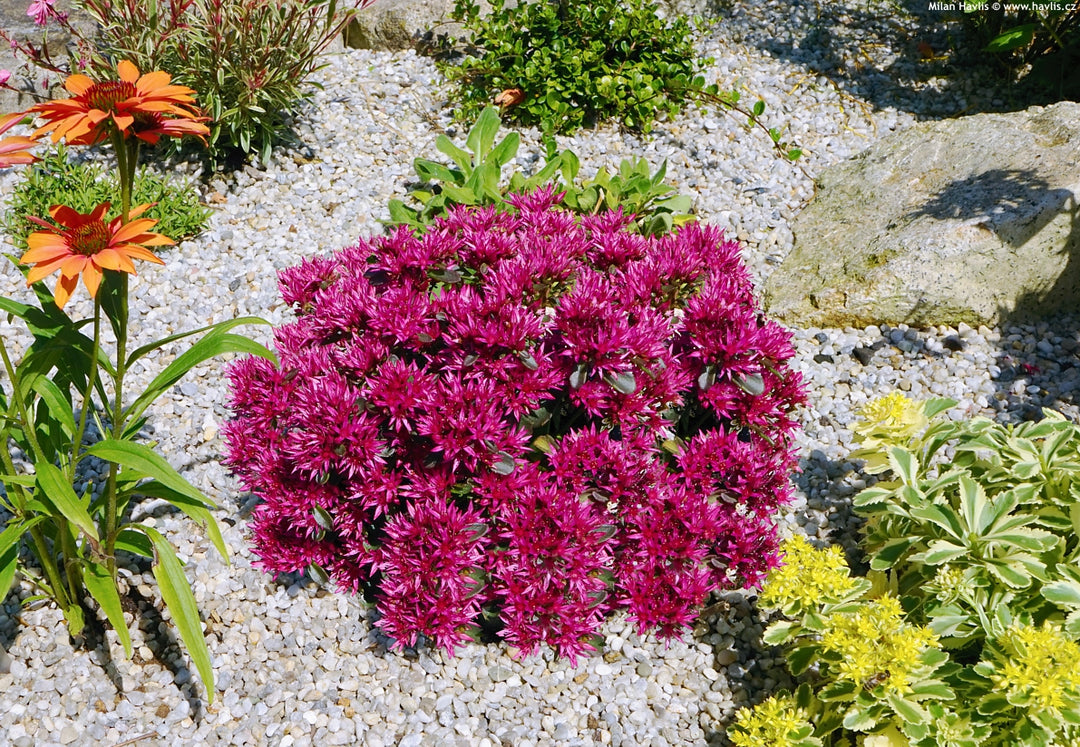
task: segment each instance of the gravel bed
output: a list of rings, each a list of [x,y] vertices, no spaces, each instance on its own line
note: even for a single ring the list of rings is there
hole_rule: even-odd
[[[254,568],[245,540],[245,499],[221,463],[220,425],[227,416],[223,359],[200,366],[149,412],[152,437],[169,461],[222,506],[218,513],[233,561],[223,564],[200,531],[157,501],[136,508],[176,543],[194,585],[218,679],[218,699],[209,706],[168,626],[149,567],[132,565],[122,571],[139,607],[131,661],[109,631],[105,645],[73,650],[58,611],[47,605],[20,607],[14,593],[0,610],[0,744],[17,747],[63,745],[461,745],[535,747],[542,745],[722,745],[724,727],[737,707],[786,682],[781,660],[760,647],[761,622],[747,595],[720,595],[685,641],[669,643],[636,635],[622,615],[605,623],[605,652],[572,668],[547,652],[519,661],[504,644],[464,646],[453,659],[427,647],[394,654],[357,600],[328,592],[303,578],[273,579]],[[898,19],[887,2],[844,0],[823,6],[797,0],[772,0],[725,10],[699,48],[713,59],[708,76],[767,101],[767,116],[807,151],[800,168],[776,158],[767,139],[720,112],[689,109],[645,139],[607,127],[562,139],[588,171],[632,155],[669,163],[669,181],[695,198],[697,215],[744,241],[746,262],[763,280],[791,249],[790,220],[813,194],[813,175],[918,119],[1005,107],[1010,101],[993,76],[976,68],[946,79],[947,62],[918,60],[919,42],[943,50],[954,29],[928,19]],[[211,179],[201,188],[214,213],[208,232],[165,253],[165,267],[144,267],[132,284],[135,344],[214,321],[252,314],[278,325],[290,318],[276,291],[276,271],[380,232],[388,198],[404,195],[416,156],[435,157],[434,138],[444,130],[460,142],[465,136],[447,117],[443,82],[430,61],[411,53],[348,52],[328,58],[311,106],[296,121],[305,148],[277,152],[271,164]],[[998,329],[796,329],[797,366],[808,383],[797,500],[783,519],[784,528],[852,546],[856,536],[848,498],[866,483],[856,464],[848,461],[854,413],[865,400],[898,388],[918,397],[950,395],[960,401],[953,415],[1032,418],[1044,404],[1077,416],[1074,398],[1080,380],[1076,320],[1064,318]],[[133,371],[132,389],[147,381],[181,350],[177,346],[150,356]],[[0,294],[29,298],[18,272],[6,262],[0,270]],[[519,157],[526,168],[540,151],[536,131],[525,131]],[[20,327],[0,321],[0,334],[17,347],[27,343]],[[69,307],[77,314],[91,310],[81,290]],[[18,176],[0,174],[0,192],[8,195]],[[250,332],[268,342],[269,327]]]

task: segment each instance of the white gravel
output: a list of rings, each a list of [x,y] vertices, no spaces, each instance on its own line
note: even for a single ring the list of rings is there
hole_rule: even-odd
[[[123,571],[140,604],[133,660],[126,660],[111,631],[107,647],[74,651],[56,609],[18,603],[31,592],[24,584],[0,608],[0,701],[0,744],[7,745],[401,745],[717,745],[734,708],[785,680],[780,660],[757,646],[762,625],[742,594],[724,595],[681,644],[639,638],[618,615],[605,625],[606,653],[574,668],[547,653],[518,662],[505,645],[468,645],[453,660],[426,647],[404,654],[393,653],[355,600],[320,589],[302,578],[276,581],[252,567],[238,489],[221,464],[220,424],[227,415],[223,359],[199,367],[150,411],[153,437],[169,461],[222,506],[218,513],[233,559],[227,567],[191,523],[152,503],[138,508],[178,545],[203,613],[220,692],[210,707],[165,625],[156,586],[146,566]],[[812,175],[920,118],[1002,106],[1004,95],[987,76],[936,77],[945,63],[913,61],[919,41],[944,50],[948,29],[927,21],[898,21],[888,2],[858,0],[830,3],[772,0],[727,11],[700,47],[714,59],[708,76],[767,101],[767,115],[807,151],[801,170],[775,157],[767,139],[720,112],[688,110],[646,140],[605,127],[561,140],[581,157],[584,173],[634,154],[669,163],[669,180],[696,199],[697,215],[745,241],[747,262],[760,280],[791,250],[790,220],[813,193]],[[404,194],[416,156],[434,157],[434,137],[444,129],[464,140],[445,114],[442,81],[430,61],[410,53],[349,52],[332,58],[317,78],[325,85],[298,123],[307,150],[277,152],[271,164],[210,180],[204,196],[216,212],[207,233],[166,253],[165,267],[145,267],[134,282],[134,329],[142,342],[179,330],[251,313],[279,325],[289,317],[276,292],[276,271],[379,231],[388,198]],[[1071,412],[1080,372],[1075,321],[1059,319],[1024,328],[797,330],[797,365],[809,382],[798,499],[785,524],[851,546],[855,536],[847,498],[865,482],[849,460],[853,412],[869,398],[899,388],[917,397],[949,394],[962,402],[954,413],[1030,417],[1042,403]],[[134,370],[135,385],[147,381],[182,349],[174,346]],[[6,263],[0,270],[0,294],[28,297],[18,272]],[[536,132],[524,132],[520,156],[529,164],[537,151]],[[19,326],[0,322],[5,342],[26,344]],[[18,176],[0,175],[0,190],[7,195]],[[80,290],[72,313],[90,309]],[[267,342],[268,327],[251,333]]]

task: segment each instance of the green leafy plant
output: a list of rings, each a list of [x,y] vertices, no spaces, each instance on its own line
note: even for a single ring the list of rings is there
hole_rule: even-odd
[[[423,183],[409,193],[415,207],[396,199],[389,202],[390,217],[394,223],[424,228],[454,205],[503,205],[506,194],[522,194],[554,181],[565,196],[562,204],[577,213],[588,214],[619,209],[635,215],[636,228],[644,235],[663,234],[691,220],[691,198],[673,193],[675,188],[664,182],[666,162],[653,174],[646,159],[624,159],[614,174],[602,168],[593,178],[576,183],[580,162],[571,150],[558,151],[550,140],[544,165],[527,177],[518,168],[504,181],[503,170],[517,155],[521,136],[512,131],[496,142],[501,121],[495,107],[485,107],[468,134],[464,147],[457,146],[445,134],[436,138],[436,148],[451,160],[449,164],[419,158],[413,163],[416,174]]]
[[[86,214],[102,202],[120,205],[120,189],[112,172],[95,163],[71,160],[65,146],[61,144],[43,153],[39,160],[26,170],[8,198],[2,225],[16,248],[25,251],[27,235],[38,227],[26,217],[46,215],[52,205],[66,205]],[[196,236],[203,231],[211,214],[200,202],[198,193],[191,184],[178,183],[153,170],[142,168],[137,171],[132,189],[132,201],[137,204],[152,203],[145,216],[157,221],[156,230],[178,242]]]
[[[471,34],[465,58],[458,64],[443,63],[440,67],[449,80],[459,84],[464,116],[471,118],[500,91],[521,91],[521,100],[514,110],[515,118],[523,124],[540,126],[547,131],[565,132],[611,118],[631,128],[648,131],[658,116],[677,114],[698,74],[693,47],[694,28],[682,17],[669,24],[656,15],[656,5],[646,0],[600,0],[590,3],[551,2],[521,3],[508,8],[504,0],[494,0],[489,14],[481,15],[479,5],[471,0],[458,0],[453,15]],[[704,86],[704,78],[699,78],[696,87]]]
[[[894,476],[865,490],[853,499],[857,512],[867,518],[864,545],[873,570],[889,570],[896,579],[901,597],[953,648],[1001,634],[1010,620],[1024,615],[1037,623],[1057,619],[1080,605],[1080,586],[1076,586],[1076,567],[1080,554],[1080,451],[1080,427],[1048,409],[1042,422],[1008,426],[982,418],[969,421],[952,421],[943,415],[956,401],[936,398],[920,404],[896,394],[870,404],[855,432],[874,444],[871,449],[888,463],[878,468]],[[898,414],[925,427],[883,436],[883,427]],[[1080,638],[1080,614],[1065,620],[1067,633]],[[954,451],[950,459],[945,456],[946,447]]]
[[[161,595],[212,703],[214,695],[213,671],[194,596],[173,546],[153,525],[129,520],[131,505],[144,495],[163,499],[199,523],[218,552],[227,560],[227,549],[210,509],[216,505],[181,476],[159,453],[137,439],[150,405],[198,363],[228,351],[273,357],[262,345],[229,331],[239,325],[265,322],[253,317],[231,320],[151,341],[131,351],[128,275],[135,272],[134,259],[162,263],[148,248],[171,244],[172,240],[151,230],[156,221],[141,216],[149,206],[131,204],[140,139],[151,134],[207,133],[182,88],[168,86],[168,75],[158,75],[154,92],[118,101],[122,81],[138,74],[126,60],[117,66],[122,80],[89,81],[81,94],[62,102],[46,102],[2,120],[1,131],[29,113],[44,119],[40,134],[63,126],[67,143],[107,143],[116,155],[120,207],[110,219],[110,205],[102,202],[87,214],[64,204],[51,207],[48,221],[39,217],[22,256],[10,255],[34,289],[38,304],[27,304],[0,295],[0,312],[23,322],[33,342],[20,351],[15,341],[0,338],[0,481],[6,526],[0,534],[0,600],[6,596],[19,575],[43,597],[59,605],[73,638],[83,634],[89,602],[94,602],[115,630],[129,657],[133,647],[122,609],[117,554],[130,553],[150,559]],[[171,361],[142,391],[130,391],[127,375],[133,365],[158,349],[193,336],[199,339]],[[33,139],[15,135],[0,141],[0,167],[29,161]],[[93,300],[92,316],[75,319],[63,310],[82,281]],[[107,463],[106,479],[96,485],[87,479],[84,467],[94,459]],[[42,281],[59,270],[60,276],[51,292]],[[91,418],[101,439],[89,439]],[[94,116],[105,101],[105,118]]]
[[[1062,98],[1074,98],[1080,94],[1080,86],[1074,73],[1080,58],[1080,5],[1053,0],[1033,0],[1023,3],[989,5],[970,1],[963,3],[965,22],[985,51],[1000,59],[1015,75],[1036,82]]]
[[[696,25],[680,16],[669,22],[659,17],[653,0],[601,0],[591,3],[571,3],[564,0],[506,5],[505,0],[494,0],[490,12],[481,16],[479,4],[471,0],[457,0],[453,16],[470,34],[463,50],[438,57],[437,64],[454,87],[460,105],[456,113],[460,122],[475,118],[488,103],[499,103],[519,124],[539,126],[545,134],[563,133],[609,121],[647,134],[657,120],[677,114],[687,101],[716,105],[746,117],[748,125],[765,131],[780,154],[794,161],[802,152],[783,143],[781,130],[763,124],[764,101],[757,101],[749,109],[739,103],[739,91],[723,91],[715,84],[708,85],[700,70],[709,60],[696,61],[693,46]]]
[[[1080,426],[1047,409],[1041,422],[1006,426],[983,418],[955,422],[944,414],[958,403],[945,399],[916,402],[896,393],[867,404],[853,428],[863,447],[852,455],[865,460],[865,471],[887,477],[854,497],[856,512],[867,518],[863,546],[871,566],[867,579],[850,578],[839,549],[816,550],[799,537],[787,544],[784,566],[770,573],[758,603],[784,615],[765,631],[765,643],[784,646],[791,671],[805,680],[792,701],[815,726],[813,736],[827,746],[838,745],[853,734],[866,734],[864,745],[932,747],[936,745],[1049,747],[1080,740],[1080,540]],[[736,725],[732,739],[737,744],[753,744],[753,733]]]
[[[76,0],[75,5],[94,21],[98,32],[90,39],[65,15],[53,11],[48,20],[72,38],[71,60],[52,60],[45,39],[38,45],[8,39],[31,65],[61,75],[84,68],[99,76],[111,74],[118,59],[131,60],[142,70],[163,70],[172,74],[176,82],[199,91],[199,103],[212,119],[207,155],[213,164],[237,164],[253,152],[268,162],[273,144],[294,139],[288,119],[310,95],[311,75],[321,67],[319,57],[359,10],[374,0],[362,0],[340,3],[335,0]]]

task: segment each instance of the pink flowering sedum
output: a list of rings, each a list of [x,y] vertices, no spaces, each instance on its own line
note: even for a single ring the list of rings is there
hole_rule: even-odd
[[[711,591],[757,585],[777,558],[777,537],[771,514],[789,498],[795,408],[803,398],[799,377],[785,364],[793,354],[788,333],[760,315],[738,247],[714,229],[694,224],[661,239],[636,235],[620,212],[579,219],[558,207],[559,196],[548,189],[512,199],[513,210],[458,208],[419,238],[406,228],[281,272],[281,293],[298,318],[275,332],[280,365],[254,357],[231,368],[233,419],[227,424],[228,462],[246,488],[264,498],[253,519],[254,545],[263,568],[274,573],[323,569],[341,589],[373,594],[382,617],[377,624],[401,645],[412,645],[422,633],[450,651],[486,629],[527,653],[546,643],[572,659],[590,651],[605,613],[625,608],[641,630],[677,637],[691,624]]]

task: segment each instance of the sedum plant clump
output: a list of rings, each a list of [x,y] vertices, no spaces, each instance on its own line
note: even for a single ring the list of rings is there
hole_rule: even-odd
[[[714,229],[693,224],[662,238],[636,235],[621,211],[582,217],[560,208],[558,194],[551,187],[507,198],[506,209],[457,207],[420,235],[407,227],[282,272],[280,290],[298,317],[275,332],[280,364],[247,358],[230,369],[233,417],[225,429],[229,463],[246,488],[263,498],[253,517],[254,548],[265,571],[304,572],[372,598],[382,616],[377,624],[402,647],[426,636],[450,652],[471,639],[495,632],[526,654],[546,643],[571,658],[597,649],[596,634],[606,612],[626,608],[639,629],[676,637],[692,622],[710,591],[756,585],[776,559],[777,537],[771,514],[789,498],[795,408],[802,396],[799,376],[786,365],[793,354],[789,334],[760,315],[738,247]]]
[[[870,563],[870,578],[851,578],[838,548],[816,549],[798,537],[786,543],[784,565],[770,572],[758,602],[783,614],[764,634],[766,644],[784,645],[791,671],[805,679],[793,696],[780,695],[767,709],[782,701],[792,727],[782,739],[767,730],[757,709],[741,715],[728,733],[735,745],[840,745],[858,733],[869,747],[1014,747],[1048,747],[1080,741],[1080,542],[1080,426],[1049,410],[1041,422],[1005,426],[983,418],[954,422],[943,415],[957,402],[941,398],[917,403],[896,392],[866,405],[854,430],[863,447],[853,455],[866,460],[865,471],[885,478],[854,498],[855,511],[868,519],[862,544]]]

